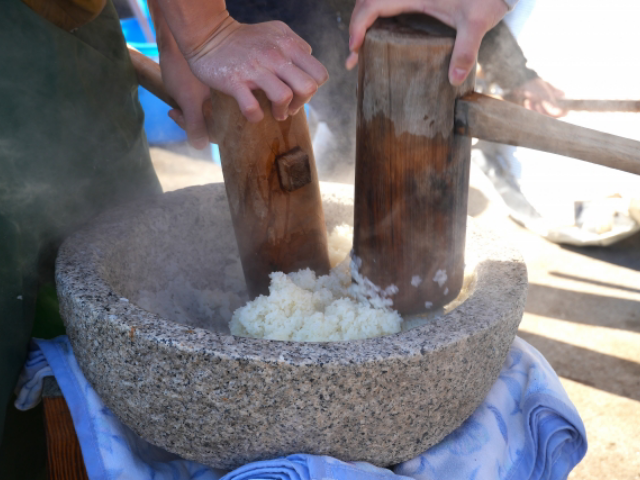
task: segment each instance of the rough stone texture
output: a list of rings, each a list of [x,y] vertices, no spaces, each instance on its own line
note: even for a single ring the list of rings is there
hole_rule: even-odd
[[[384,466],[409,459],[436,443],[462,423],[480,403],[497,377],[522,316],[527,288],[526,268],[519,254],[494,235],[469,228],[467,255],[478,258],[474,290],[462,305],[425,325],[396,335],[357,341],[330,343],[297,343],[243,338],[178,324],[141,309],[123,298],[134,298],[138,288],[158,289],[177,275],[202,288],[218,280],[228,259],[237,253],[222,183],[176,191],[145,202],[106,213],[87,228],[68,239],[60,250],[57,266],[57,283],[63,316],[77,359],[87,378],[112,411],[141,436],[162,448],[215,467],[232,468],[253,461],[299,452],[331,455],[344,460],[361,460]],[[324,184],[322,188],[329,228],[338,223],[352,223],[352,193],[347,186]]]

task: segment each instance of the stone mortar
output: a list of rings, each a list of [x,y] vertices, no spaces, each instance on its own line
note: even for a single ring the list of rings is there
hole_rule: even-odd
[[[365,340],[329,343],[296,343],[236,337],[224,333],[221,319],[211,319],[210,330],[180,324],[140,308],[130,301],[139,289],[162,290],[170,279],[183,278],[199,289],[219,280],[231,256],[238,256],[223,183],[180,190],[106,213],[63,243],[57,262],[57,286],[67,330],[81,369],[108,407],[140,436],[169,451],[210,466],[231,469],[249,462],[295,453],[323,454],[349,461],[367,461],[383,467],[413,458],[457,428],[483,400],[499,373],[523,313],[527,287],[526,269],[520,254],[492,234],[468,227],[467,254],[478,257],[473,291],[462,305],[422,326],[398,334]],[[353,188],[325,183],[322,187],[328,227],[352,222]]]

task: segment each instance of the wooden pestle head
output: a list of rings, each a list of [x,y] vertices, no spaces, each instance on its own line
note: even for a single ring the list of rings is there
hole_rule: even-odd
[[[265,116],[260,123],[249,123],[242,114],[235,99],[219,92],[211,90],[211,114],[205,110],[210,137],[213,133],[219,146],[228,200],[248,291],[252,298],[268,293],[269,275],[275,271],[292,272],[309,267],[318,274],[327,274],[330,268],[327,244],[327,235],[316,167],[304,109],[281,123],[272,116],[270,103],[262,91],[255,92]]]
[[[453,87],[448,80],[448,68],[454,41],[451,30],[432,21],[438,29],[427,32],[411,25],[422,18],[413,15],[396,19],[379,19],[368,32],[359,59],[354,236],[354,253],[361,261],[361,273],[382,289],[394,284],[399,291],[392,297],[395,308],[402,314],[414,314],[441,307],[456,297],[462,286],[464,271],[464,255],[471,139],[454,135],[455,99],[473,90],[474,80],[473,73],[461,87]]]

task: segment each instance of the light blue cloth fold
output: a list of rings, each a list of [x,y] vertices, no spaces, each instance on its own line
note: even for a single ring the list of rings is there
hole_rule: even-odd
[[[31,348],[18,380],[15,390],[17,398],[15,402],[15,407],[22,411],[32,408],[40,402],[42,393],[44,377],[53,376],[53,372],[43,352],[33,344],[35,348]]]
[[[84,377],[76,361],[67,337],[63,336],[52,340],[35,340],[18,385],[16,407],[23,410],[35,406],[40,400],[43,378],[54,374],[70,409],[90,480],[349,480],[468,480],[563,480],[586,453],[587,445],[584,425],[553,370],[540,353],[518,337],[514,342],[499,378],[482,404],[466,422],[437,445],[412,460],[399,464],[392,471],[361,462],[346,463],[330,457],[301,454],[246,465],[231,472],[216,470],[171,454],[144,441],[117,419],[103,403]]]
[[[250,463],[227,474],[222,480],[365,480],[412,480],[409,478],[395,474],[389,470],[377,467],[364,462],[343,462],[332,457],[303,454],[298,454],[279,459]]]
[[[585,428],[580,416],[567,395],[552,367],[538,351],[522,339],[516,337],[498,379],[484,401],[464,424],[435,446],[416,458],[396,466],[394,472],[420,480],[444,479],[547,480],[565,479],[569,473],[586,454],[587,444]]]

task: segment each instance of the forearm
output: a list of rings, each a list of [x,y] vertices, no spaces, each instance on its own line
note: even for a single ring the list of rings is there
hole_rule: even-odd
[[[478,55],[478,60],[489,83],[496,83],[505,90],[511,90],[538,76],[535,71],[527,67],[527,60],[517,42],[504,22],[500,22],[484,36]]]
[[[181,52],[188,58],[197,54],[205,43],[219,30],[225,27],[225,24],[231,20],[227,11],[225,0],[152,0],[156,5],[156,15],[164,17],[161,23],[165,22],[165,28],[171,32],[174,39]]]
[[[166,20],[158,4],[158,0],[148,0],[148,6],[155,29],[156,33],[156,42],[158,46],[158,49],[161,55],[165,52],[178,52],[179,50],[178,46]]]
[[[209,88],[198,80],[192,73],[186,60],[181,52],[165,18],[156,0],[148,0],[148,5],[156,30],[156,38],[160,55],[160,65],[164,86],[168,93],[180,107],[169,110],[168,114],[181,128],[185,129],[190,142],[197,150],[209,146],[209,140],[202,113],[202,104],[209,96]]]

